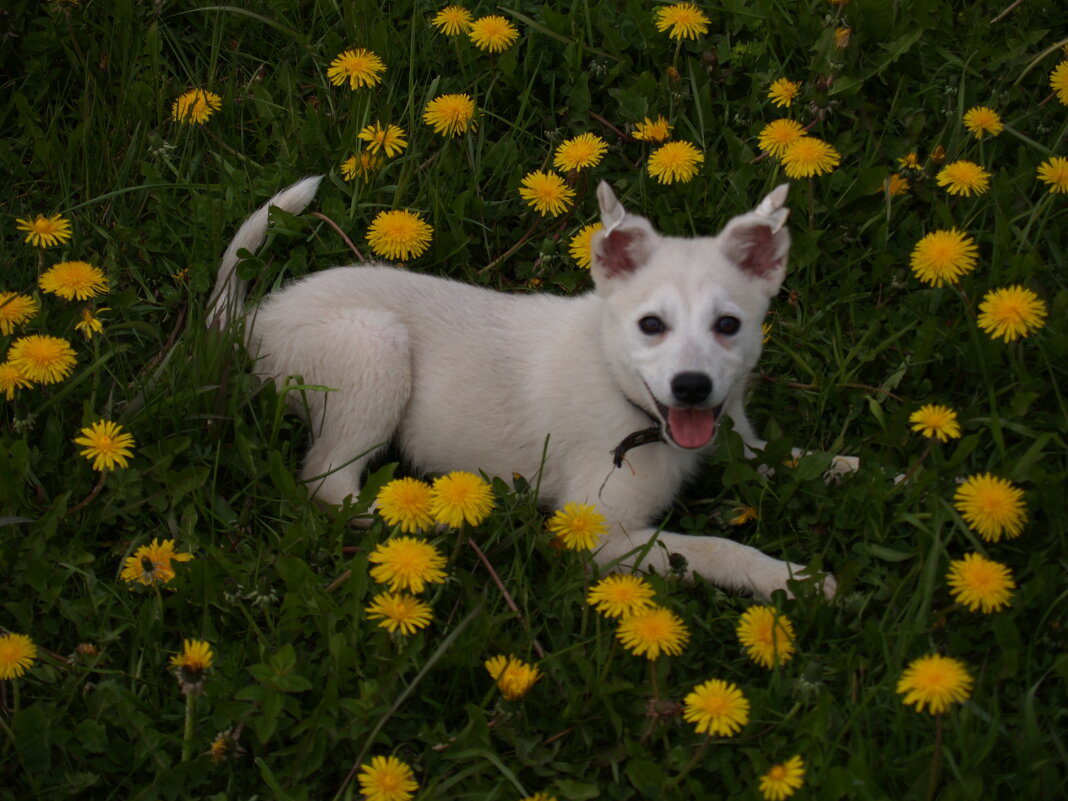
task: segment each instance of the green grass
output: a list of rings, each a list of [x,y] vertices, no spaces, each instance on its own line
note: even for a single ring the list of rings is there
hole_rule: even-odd
[[[771,765],[800,753],[808,771],[799,798],[878,799],[926,798],[936,766],[938,799],[1055,798],[1068,795],[1068,694],[1066,454],[1068,200],[1035,179],[1038,164],[1065,151],[1068,110],[1049,90],[1067,20],[1057,0],[1026,2],[993,23],[1008,2],[963,4],[733,1],[705,8],[711,31],[680,46],[654,28],[651,4],[605,0],[470,6],[476,14],[503,13],[520,28],[518,44],[493,57],[429,27],[437,4],[276,0],[232,4],[14,0],[0,17],[1,290],[38,295],[41,312],[0,342],[0,352],[29,332],[70,338],[79,362],[68,380],[0,400],[0,632],[30,635],[39,657],[22,678],[0,681],[0,798],[351,798],[360,795],[350,771],[372,756],[393,753],[413,766],[422,798],[517,799],[543,790],[563,799],[758,799],[757,780]],[[515,614],[474,552],[451,532],[435,538],[449,558],[449,582],[431,593],[435,622],[421,634],[392,638],[363,614],[376,588],[368,574],[367,551],[391,533],[378,521],[368,533],[348,526],[370,497],[339,510],[318,509],[295,479],[307,432],[228,338],[204,332],[203,313],[220,254],[243,216],[301,175],[328,174],[315,205],[366,253],[365,230],[379,209],[411,208],[434,226],[433,245],[409,267],[513,292],[584,292],[591,281],[566,252],[571,235],[596,218],[595,181],[608,179],[626,204],[669,234],[711,233],[783,180],[780,166],[757,151],[759,129],[782,115],[796,119],[842,152],[839,168],[791,189],[793,253],[749,407],[777,465],[793,446],[859,454],[861,473],[827,486],[818,455],[764,481],[730,434],[668,516],[671,529],[736,537],[772,554],[833,570],[841,591],[832,603],[805,593],[774,601],[797,627],[798,656],[772,672],[747,659],[733,631],[750,599],[654,575],[658,599],[684,618],[692,635],[684,654],[655,664],[660,701],[675,702],[712,676],[738,683],[753,706],[741,734],[706,742],[666,704],[650,723],[650,665],[614,645],[614,626],[584,606],[590,560],[551,548],[530,477],[495,479],[496,510],[471,533],[521,613]],[[294,277],[354,259],[344,241],[318,217],[275,214],[268,244],[241,268],[257,296]],[[542,220],[521,202],[516,188],[525,173],[549,166],[556,143],[589,129],[611,143],[605,161],[580,179],[574,212]],[[958,478],[987,471],[1023,488],[1029,519],[1021,538],[987,544],[966,527],[951,503]],[[903,704],[895,685],[910,660],[937,651],[962,660],[975,680],[971,698],[938,721]],[[950,561],[975,550],[1009,566],[1017,585],[1010,608],[987,616],[955,605],[944,579]],[[616,133],[660,113],[706,156],[698,178],[664,187],[644,173],[649,147]],[[977,240],[980,266],[954,287],[928,288],[911,275],[908,255],[925,232],[955,226]],[[1050,309],[1044,328],[1012,344],[992,340],[976,326],[977,305],[987,290],[1018,283],[1036,290]],[[37,291],[38,272],[61,259],[86,259],[106,271],[111,291],[94,301],[106,331],[88,342],[74,329],[83,305]],[[338,165],[358,148],[357,131],[376,119],[403,126],[410,146],[367,181],[342,182]],[[130,467],[107,474],[103,486],[71,440],[98,418],[117,420],[138,442]],[[155,537],[195,556],[161,592],[131,590],[118,576],[124,558]],[[470,92],[480,109],[477,131],[446,142],[420,120],[426,102],[444,92]],[[190,717],[168,663],[187,637],[211,641],[216,659]],[[327,64],[346,47],[369,47],[389,65],[381,86],[354,92],[326,81]],[[523,700],[502,702],[481,663],[499,652],[535,661],[545,675]],[[935,184],[933,150],[989,169],[989,193],[956,199]],[[947,403],[959,412],[964,436],[932,448],[908,427],[908,415],[924,402]],[[14,219],[60,212],[73,222],[71,241],[42,252],[23,243]],[[202,127],[173,122],[170,104],[194,86],[219,93],[223,107]],[[1006,131],[977,143],[960,121],[975,104],[997,109]],[[915,149],[922,163],[907,194],[889,199],[882,188],[900,158]],[[787,111],[771,106],[766,87],[781,76],[803,82],[802,97]],[[216,763],[206,754],[222,731],[241,749]],[[740,503],[757,507],[760,520],[735,529],[727,523]],[[833,28],[849,25],[853,37],[845,51],[833,48]]]

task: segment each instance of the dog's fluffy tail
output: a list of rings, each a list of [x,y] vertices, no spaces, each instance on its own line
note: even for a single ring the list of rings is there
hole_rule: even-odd
[[[244,249],[252,253],[261,246],[266,236],[269,209],[273,206],[293,214],[299,213],[313,200],[323,176],[313,176],[302,180],[278,193],[248,218],[241,226],[225,252],[222,259],[216,284],[210,296],[206,321],[209,327],[217,325],[223,329],[242,312],[247,283],[238,277],[236,268],[239,261],[239,252]]]

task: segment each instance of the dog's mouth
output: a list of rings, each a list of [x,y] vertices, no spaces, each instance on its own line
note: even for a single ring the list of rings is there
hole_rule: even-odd
[[[715,434],[718,421],[723,405],[711,408],[688,407],[684,408],[669,407],[655,400],[657,410],[665,425],[665,435],[678,447],[689,450],[702,448],[711,442]]]
[[[656,425],[636,431],[624,438],[616,448],[612,450],[613,463],[617,469],[622,466],[626,453],[634,447],[657,442],[667,442],[685,450],[695,450],[706,446],[713,440],[723,405],[710,408],[688,407],[669,407],[659,402],[646,385],[647,392],[655,405],[657,416],[642,406],[630,401],[634,406],[644,412]]]

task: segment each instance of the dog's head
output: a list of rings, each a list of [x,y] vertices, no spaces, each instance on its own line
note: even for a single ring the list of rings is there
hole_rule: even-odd
[[[731,219],[716,237],[682,238],[659,235],[645,218],[627,213],[605,181],[597,188],[603,227],[591,239],[592,273],[598,294],[604,299],[603,335],[608,358],[625,393],[636,403],[659,416],[669,444],[692,451],[711,445],[724,404],[739,396],[762,348],[762,324],[770,301],[783,283],[790,240],[785,224],[789,212],[784,205],[789,185],[778,186],[752,211]]]

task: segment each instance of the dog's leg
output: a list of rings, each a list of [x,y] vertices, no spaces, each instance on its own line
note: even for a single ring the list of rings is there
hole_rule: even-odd
[[[648,528],[626,533],[617,527],[594,556],[598,564],[635,570],[652,568],[661,574],[672,569],[672,562],[680,557],[685,560],[688,571],[724,588],[749,592],[768,599],[777,588],[788,591],[787,580],[806,577],[804,566],[778,560],[752,547],[719,537],[686,535]],[[834,577],[827,575],[822,578],[823,591],[828,598],[833,597],[836,587]]]
[[[315,318],[311,315],[290,330],[281,331],[274,309],[266,307],[256,320],[256,335],[266,335],[259,345],[263,357],[257,370],[280,376],[299,372],[305,385],[323,388],[302,390],[300,399],[291,394],[290,399],[307,417],[313,437],[300,474],[316,501],[335,505],[359,491],[361,477],[369,460],[389,442],[398,426],[411,392],[411,358],[408,332],[401,322],[388,312],[355,308],[339,310]]]
[[[724,588],[746,591],[767,598],[777,589],[788,590],[787,581],[805,576],[804,566],[777,560],[752,547],[719,537],[686,535],[657,529],[643,524],[649,517],[649,509],[664,506],[669,499],[671,489],[683,480],[681,474],[676,481],[664,472],[671,463],[642,462],[642,455],[636,452],[633,470],[629,467],[617,470],[600,484],[590,485],[579,479],[567,487],[562,497],[595,505],[608,521],[608,532],[595,554],[598,564],[618,569],[639,570],[652,568],[663,574],[673,569],[673,556],[685,559],[687,571]],[[836,589],[834,579],[826,575],[822,586],[829,598]],[[592,475],[588,465],[584,470],[573,469],[573,475]],[[660,483],[663,495],[649,497],[650,490],[656,491]]]

